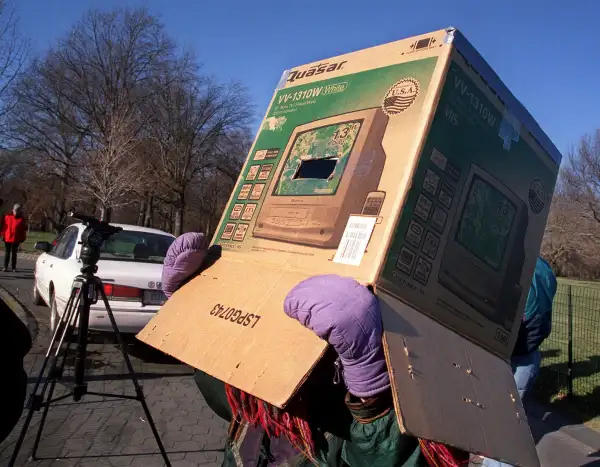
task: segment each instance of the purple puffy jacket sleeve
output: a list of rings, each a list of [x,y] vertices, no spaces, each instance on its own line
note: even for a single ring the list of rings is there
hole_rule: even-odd
[[[200,269],[207,255],[207,242],[203,233],[185,233],[177,238],[169,248],[163,264],[162,279],[162,289],[166,296],[169,297]]]
[[[343,377],[349,392],[358,397],[372,397],[388,389],[390,384],[382,343],[383,330],[379,300],[367,288],[353,279],[334,275],[323,275],[309,278],[300,283],[289,292],[284,302],[284,312],[290,317],[295,319],[333,346],[340,358],[343,368]]]

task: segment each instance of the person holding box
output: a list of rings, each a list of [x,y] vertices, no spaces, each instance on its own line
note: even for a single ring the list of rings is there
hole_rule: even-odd
[[[549,337],[552,329],[552,316],[553,302],[557,287],[556,277],[551,267],[542,257],[538,257],[523,316],[516,343],[511,358],[511,364],[518,392],[522,401],[529,394],[535,382],[541,366],[541,353],[539,349],[544,340]],[[483,457],[482,467],[511,467],[509,464]]]
[[[332,275],[310,277],[292,289],[283,303],[283,310],[291,319],[295,319],[330,344],[329,350],[285,409],[280,409],[208,375],[196,370],[194,378],[199,389],[208,404],[215,413],[230,423],[222,466],[346,466],[395,467],[456,466],[468,464],[469,454],[437,443],[418,439],[400,432],[393,404],[390,382],[382,345],[383,331],[379,301],[370,289],[349,278]],[[172,244],[165,259],[162,280],[164,293],[169,296],[198,273],[206,256],[207,243],[203,234],[189,233],[181,236]]]

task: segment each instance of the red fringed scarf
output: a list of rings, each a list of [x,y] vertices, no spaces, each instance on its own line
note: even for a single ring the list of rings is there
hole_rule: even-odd
[[[436,442],[419,439],[421,450],[425,457],[430,467],[458,467],[468,465],[470,461],[469,454]]]
[[[270,438],[285,435],[292,445],[315,463],[315,447],[310,426],[306,420],[306,415],[302,408],[302,404],[295,404],[294,409],[295,415],[275,407],[257,398],[226,384],[226,395],[234,418],[239,421],[244,421],[254,427],[260,426]],[[421,449],[430,467],[459,467],[469,464],[469,455],[436,442],[419,439]]]
[[[226,394],[234,419],[242,420],[254,427],[259,426],[264,430],[268,437],[279,437],[284,434],[292,445],[314,462],[315,454],[315,449],[311,430],[301,406],[296,408],[300,410],[297,415],[291,415],[288,411],[283,411],[257,398],[226,384]]]

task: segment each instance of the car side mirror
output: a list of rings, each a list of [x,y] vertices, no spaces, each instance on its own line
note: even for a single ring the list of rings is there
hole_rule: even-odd
[[[34,248],[37,250],[39,250],[47,253],[48,252],[51,250],[52,246],[50,243],[43,241],[39,241],[35,243]]]

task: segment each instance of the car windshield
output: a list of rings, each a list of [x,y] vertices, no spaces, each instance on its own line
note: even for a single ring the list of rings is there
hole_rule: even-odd
[[[100,250],[100,259],[103,260],[154,263],[163,263],[168,249],[174,240],[171,236],[153,233],[139,231],[123,230],[105,241]]]

